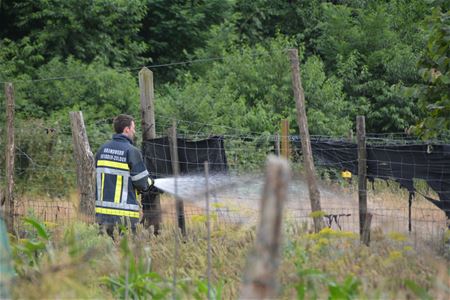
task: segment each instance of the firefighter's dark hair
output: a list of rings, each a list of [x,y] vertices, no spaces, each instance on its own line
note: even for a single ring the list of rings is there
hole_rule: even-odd
[[[113,124],[115,132],[119,134],[123,132],[125,128],[131,126],[131,124],[134,120],[134,118],[132,116],[124,114],[121,114],[114,118]]]

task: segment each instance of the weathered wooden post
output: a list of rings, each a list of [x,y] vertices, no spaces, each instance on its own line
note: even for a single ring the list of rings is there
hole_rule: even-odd
[[[0,158],[0,214],[3,214],[3,206],[5,202],[5,197],[4,186],[5,180],[4,176],[6,176],[6,173],[3,173],[5,169],[4,163],[6,162],[4,160],[5,156],[3,156],[1,157]],[[4,129],[2,126],[0,129],[0,140],[7,140],[5,139],[7,138],[3,139],[3,135]],[[3,154],[4,155],[6,154],[6,149],[5,147]],[[5,219],[5,215],[1,216]]]
[[[15,151],[15,142],[14,121],[15,105],[14,92],[14,88],[13,83],[5,83],[6,112],[6,136],[7,136],[5,152],[6,168],[6,179],[7,183],[6,190],[4,206],[7,226],[9,232],[14,232],[15,203],[14,202],[14,185]]]
[[[174,119],[172,127],[168,131],[168,135],[170,147],[171,158],[172,168],[174,176],[175,183],[180,174],[178,152],[176,126],[176,122]],[[177,194],[175,194],[177,219],[178,225],[183,235],[186,236],[185,216],[184,211],[184,204]]]
[[[310,139],[306,113],[304,93],[302,86],[299,66],[298,51],[297,49],[289,49],[289,55],[291,63],[292,73],[292,85],[296,103],[297,115],[297,120],[300,133],[303,157],[303,161],[308,185],[313,219],[314,221],[315,232],[319,232],[324,227],[324,223],[321,215],[316,215],[315,212],[321,212],[320,193],[316,180],[315,169],[313,159]]]
[[[372,215],[371,213],[367,213],[365,216],[365,221],[363,229],[362,239],[361,239],[364,244],[368,246],[369,246],[370,242],[370,231],[372,219]]]
[[[369,234],[364,234],[364,230],[370,230],[370,225],[368,229],[366,224],[367,206],[367,183],[366,179],[367,169],[367,160],[366,141],[365,120],[364,116],[357,116],[357,136],[358,158],[358,187],[359,209],[359,218],[360,238],[362,242],[369,242],[364,240],[364,236],[369,238]]]
[[[289,122],[287,119],[283,119],[281,122],[281,154],[285,159],[289,160],[290,149],[289,148]]]
[[[148,68],[144,67],[139,73],[140,100],[141,108],[141,115],[142,139],[143,141],[156,138],[156,133],[154,109],[154,96],[153,73]],[[154,226],[154,230],[156,234],[159,233],[160,227],[162,220],[161,214],[160,193],[148,194],[143,197],[143,218],[144,224]]]
[[[413,193],[409,193],[408,204],[408,230],[411,234],[412,230],[412,207]]]
[[[93,221],[95,214],[95,185],[96,181],[95,176],[95,159],[90,147],[85,127],[83,116],[81,111],[77,112],[70,112],[69,114],[70,118],[74,153],[74,157],[76,162],[77,174],[77,183],[80,196],[80,202],[79,211],[88,217],[88,221]]]
[[[247,266],[244,272],[244,276],[241,288],[240,299],[275,299],[277,295],[277,284],[276,275],[280,258],[282,217],[283,205],[287,198],[287,192],[290,176],[289,163],[284,159],[272,155],[268,157],[266,169],[266,177],[263,194],[261,200],[261,204],[259,221],[254,248],[248,257]]]
[[[208,287],[207,296],[207,300],[211,299],[211,284],[212,262],[212,258],[211,235],[211,227],[210,208],[210,204],[209,197],[210,199],[209,186],[209,165],[208,161],[204,161],[205,181],[205,197],[206,199],[205,208],[207,220],[206,219],[207,233],[207,289]]]
[[[156,137],[155,121],[154,110],[154,96],[153,73],[148,68],[144,67],[139,73],[140,100],[141,106],[141,121],[143,137],[144,138],[152,139]]]

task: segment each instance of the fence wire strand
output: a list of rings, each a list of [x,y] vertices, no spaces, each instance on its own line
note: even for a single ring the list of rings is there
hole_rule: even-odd
[[[27,132],[30,128],[30,124],[23,124],[24,128],[17,128],[16,149],[16,189],[19,196],[16,207],[16,217],[32,214],[44,221],[62,224],[73,222],[79,219],[76,195],[76,175],[70,133],[70,125],[62,123],[56,126],[47,121],[31,125],[33,132]],[[256,222],[262,188],[261,174],[267,154],[275,152],[274,135],[243,132],[238,129],[224,126],[222,136],[224,143],[227,165],[230,176],[246,175],[253,180],[241,179],[243,183],[216,190],[211,205],[211,222],[247,226],[253,226]],[[426,240],[431,236],[441,236],[446,227],[447,221],[444,210],[439,209],[418,194],[413,201],[411,211],[412,232],[408,232],[408,192],[388,177],[380,177],[375,181],[374,190],[368,185],[369,212],[373,215],[373,228],[388,232],[397,231],[413,235],[416,241]],[[335,163],[326,162],[316,159],[317,175],[321,180],[321,196],[322,206],[325,213],[324,220],[328,226],[334,229],[358,232],[359,225],[357,199],[357,174],[353,174],[352,182],[341,178],[339,172],[344,164],[358,164],[356,159],[341,160]],[[301,176],[292,182],[289,193],[289,200],[286,210],[286,219],[297,223],[311,224],[308,190]],[[197,198],[185,200],[185,214],[187,229],[202,222],[205,210]],[[179,125],[183,124],[187,128],[176,136],[181,139],[200,140],[213,136],[210,132],[188,129],[200,125],[213,128],[213,125],[187,121],[177,121]],[[164,195],[161,213],[163,222],[175,225],[177,216],[173,199]],[[289,136],[292,151],[291,167],[301,173],[301,156],[298,136]],[[374,145],[387,154],[405,154],[401,146],[413,144],[398,143],[393,139],[383,145],[377,142],[372,143],[368,138],[368,144]],[[438,193],[449,192],[445,190],[432,190],[426,184],[426,177],[414,182],[424,195],[436,198]],[[401,161],[398,165],[402,171],[417,167],[427,168],[426,164],[414,161]],[[312,141],[349,141],[343,137],[310,136]],[[201,151],[190,144],[178,150],[186,154]],[[323,151],[354,150],[354,146],[332,147]],[[111,119],[94,120],[92,125],[111,124]],[[111,138],[110,132],[96,137],[102,142]],[[219,147],[212,147],[205,150],[212,152],[223,150]],[[415,149],[408,150],[411,155],[423,153]],[[163,163],[170,164],[170,157],[160,158]],[[150,170],[156,176],[166,173],[158,170]],[[395,180],[408,180],[409,176],[400,176]],[[434,149],[434,155],[446,154],[444,152]],[[4,179],[5,172],[2,167],[0,175]],[[156,141],[153,146],[165,146]],[[210,162],[210,167],[214,168],[216,162]],[[369,159],[367,163],[380,163]],[[158,135],[163,136],[166,132],[162,130]],[[32,137],[43,136],[36,141]],[[204,164],[197,158],[196,164]],[[381,182],[390,182],[389,187]],[[33,194],[40,195],[30,199]],[[448,169],[447,163],[442,169]],[[392,148],[393,145],[401,148]]]

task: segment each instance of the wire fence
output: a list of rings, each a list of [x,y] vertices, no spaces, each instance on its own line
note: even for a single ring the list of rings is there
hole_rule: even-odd
[[[64,224],[84,219],[78,212],[78,195],[76,189],[76,172],[69,124],[52,124],[37,119],[25,122],[19,122],[16,127],[16,161],[15,180],[16,184],[15,215],[19,219],[24,216],[33,216],[45,222]],[[371,229],[385,233],[400,232],[409,235],[417,244],[443,240],[443,235],[448,225],[445,210],[437,207],[420,194],[439,199],[439,194],[447,193],[445,184],[433,189],[427,183],[427,179],[439,177],[444,184],[448,182],[445,163],[441,168],[404,158],[398,162],[390,161],[390,165],[397,165],[400,170],[399,176],[375,176],[374,189],[367,189],[369,210],[373,216]],[[203,165],[199,154],[202,150],[210,153],[224,151],[228,177],[232,178],[233,184],[216,190],[211,201],[211,215],[214,222],[243,226],[255,226],[262,190],[262,172],[267,155],[277,151],[275,135],[240,132],[236,129],[224,128],[223,145],[200,149],[184,144],[179,151],[193,153],[194,165]],[[320,179],[321,201],[325,224],[334,229],[358,233],[359,227],[359,213],[357,195],[357,175],[353,174],[351,179],[341,177],[340,171],[358,163],[356,158],[349,159],[336,155],[337,151],[355,151],[355,147],[345,143],[343,147],[334,146],[319,150],[323,153],[316,157],[317,175]],[[291,166],[295,175],[290,185],[289,200],[286,206],[286,220],[311,226],[312,219],[307,186],[302,176],[302,159],[297,137],[291,136]],[[185,216],[188,233],[191,225],[205,223],[204,196],[199,188],[196,194],[191,193],[185,197]],[[170,224],[177,222],[177,215],[173,197],[166,193],[162,199],[161,213],[163,222]],[[391,149],[391,145],[417,145],[408,140],[406,144],[391,138],[383,145],[376,140],[373,144],[388,158],[390,152],[405,157],[409,154],[400,149]],[[184,129],[177,138],[196,141],[211,137],[211,133]],[[408,190],[401,188],[402,180],[411,180],[418,193],[409,211]],[[92,141],[94,153],[100,144],[111,138],[111,133],[96,132]],[[319,141],[349,141],[346,137],[336,138],[311,136],[312,143]],[[433,155],[446,155],[446,148],[440,148],[444,143],[432,144]],[[430,155],[429,143],[424,148],[411,150],[410,154]],[[367,162],[375,164],[377,170],[386,169],[383,160],[372,161]],[[169,173],[156,170],[149,170],[155,177],[167,177]],[[97,120],[93,123],[109,127],[112,120]],[[0,173],[3,187],[5,183],[4,156]],[[324,160],[324,153],[334,157],[336,161]],[[426,172],[419,176],[417,168],[425,168]],[[164,136],[166,131],[161,129],[156,135]],[[170,164],[170,158],[164,158],[163,163]]]

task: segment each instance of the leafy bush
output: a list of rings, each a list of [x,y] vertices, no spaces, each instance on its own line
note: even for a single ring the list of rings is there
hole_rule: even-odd
[[[136,80],[130,73],[123,73],[105,66],[98,60],[90,64],[86,64],[72,58],[65,60],[56,58],[36,70],[36,78],[53,78],[57,80],[29,81],[30,77],[26,76],[19,77],[25,81],[17,83],[16,108],[16,114],[27,118],[31,117],[50,118],[54,121],[65,121],[64,124],[68,124],[68,112],[82,110],[86,120],[100,120],[112,117],[120,113],[127,113],[136,114],[139,106],[139,97]]]
[[[177,84],[166,85],[158,96],[159,101],[156,107],[157,114],[164,119],[176,118],[185,122],[191,131],[213,132],[236,131],[243,133],[253,132],[274,134],[278,129],[280,120],[284,118],[290,118],[292,124],[296,124],[296,112],[291,83],[291,72],[286,49],[293,46],[293,42],[281,36],[264,44],[257,45],[253,48],[246,47],[223,50],[222,55],[226,57],[224,61],[214,63],[200,78],[188,73],[180,77]],[[305,60],[301,67],[311,133],[315,134],[342,135],[349,130],[351,123],[348,117],[349,105],[344,96],[342,82],[334,76],[326,77],[323,63],[319,57],[313,56]],[[293,131],[298,131],[295,125],[292,125]]]

